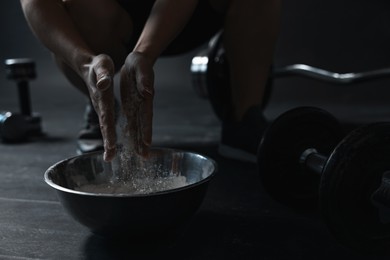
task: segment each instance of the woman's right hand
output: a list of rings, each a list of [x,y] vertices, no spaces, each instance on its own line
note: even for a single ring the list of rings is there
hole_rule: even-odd
[[[104,149],[104,161],[110,161],[114,158],[116,150],[116,141],[115,102],[113,82],[115,71],[114,64],[111,58],[108,55],[102,54],[93,57],[90,63],[84,65],[84,73],[83,77],[88,89],[93,106],[99,118],[101,132],[103,137]]]

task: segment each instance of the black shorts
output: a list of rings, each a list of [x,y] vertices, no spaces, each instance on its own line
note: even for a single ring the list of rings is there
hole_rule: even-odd
[[[222,28],[224,21],[224,15],[215,11],[209,4],[209,0],[200,0],[198,5],[192,17],[183,30],[171,43],[164,51],[161,55],[175,55],[184,53],[192,50],[200,46],[209,40]],[[153,0],[117,0],[122,7],[128,12],[134,24],[134,28],[132,40],[128,49],[132,50],[138,39],[142,31],[151,9],[155,1]]]

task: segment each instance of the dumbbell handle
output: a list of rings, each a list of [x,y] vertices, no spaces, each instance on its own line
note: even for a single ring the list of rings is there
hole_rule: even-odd
[[[321,154],[314,148],[307,148],[301,155],[299,160],[300,160],[301,165],[309,169],[313,172],[317,174],[321,175],[326,163],[327,159],[327,157]]]
[[[32,115],[31,108],[31,103],[30,99],[29,86],[27,81],[25,80],[21,80],[17,82],[18,89],[19,101],[20,106],[21,114],[26,116],[30,116]]]
[[[390,176],[390,171],[388,171],[383,174],[382,180],[380,185],[372,194],[371,199],[372,205],[378,209],[378,214],[380,221],[384,224],[389,224],[390,222]],[[303,166],[310,170],[314,173],[321,175],[326,164],[328,158],[320,153],[314,148],[307,148],[302,154],[300,158],[300,162]]]
[[[16,81],[18,89],[19,101],[20,109],[22,115],[28,116],[32,116],[30,96],[28,81],[36,78],[35,63],[32,59],[24,58],[19,58],[17,59],[9,59],[5,60],[5,65],[7,78]]]

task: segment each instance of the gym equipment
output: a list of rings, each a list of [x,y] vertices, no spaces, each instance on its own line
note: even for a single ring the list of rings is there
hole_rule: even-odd
[[[200,97],[209,99],[213,110],[217,116],[217,117],[221,119],[225,117],[231,107],[231,97],[229,81],[229,69],[222,42],[222,31],[220,31],[210,40],[206,49],[202,50],[192,59],[191,68],[192,81],[195,91]]]
[[[190,68],[192,79],[192,84],[196,92],[199,97],[209,99],[213,110],[219,119],[223,119],[231,108],[231,96],[229,82],[229,66],[222,40],[223,35],[223,31],[220,31],[209,41],[207,47],[199,52],[193,57]],[[273,79],[278,78],[292,76],[300,76],[339,85],[349,85],[355,83],[363,82],[375,79],[385,78],[390,76],[390,68],[383,68],[375,70],[362,72],[338,73],[304,64],[293,64],[288,66],[276,67],[272,66],[264,94],[264,99],[263,108],[267,107],[272,91]]]
[[[390,122],[368,124],[357,128],[344,137],[343,131],[338,122],[332,115],[322,109],[310,107],[299,107],[286,112],[277,118],[265,132],[258,151],[258,162],[259,172],[264,187],[274,199],[288,206],[302,210],[312,210],[318,207],[324,220],[330,231],[339,242],[358,251],[368,253],[389,252],[390,236]]]
[[[3,142],[9,142],[7,143],[14,142],[23,141],[27,137],[29,125],[24,116],[20,114],[9,112],[0,112],[0,135]]]
[[[390,76],[390,68],[383,68],[375,70],[369,71],[360,72],[340,73],[330,71],[304,64],[293,64],[287,66],[274,69],[272,77],[275,78],[290,76],[295,76],[297,75],[305,77],[319,80],[330,83],[342,85],[347,85],[355,83],[359,83],[376,79],[385,78]]]
[[[310,151],[309,149],[315,149],[325,156],[329,156],[335,146],[341,141],[344,136],[344,132],[337,119],[325,111],[315,108],[305,107],[288,111],[276,119],[266,130],[259,146],[258,155],[258,160],[263,183],[267,191],[276,199],[284,204],[289,205],[299,209],[310,210],[317,207],[318,195],[318,187],[320,179],[320,175],[312,174],[311,169],[302,167],[300,161],[302,156]]]
[[[232,108],[231,99],[231,94],[229,78],[229,66],[222,40],[223,40],[223,31],[219,31],[208,43],[207,48],[203,49],[192,59],[190,68],[191,72],[193,86],[198,96],[209,100],[213,110],[219,119],[224,119],[229,115]],[[272,81],[270,77],[265,90],[263,107],[265,108],[271,94],[271,88]]]
[[[29,88],[29,80],[36,79],[35,63],[32,59],[24,58],[17,59],[9,59],[5,60],[6,75],[8,79],[16,81],[18,92],[20,111],[20,113],[15,113],[7,111],[0,113],[0,133],[1,139],[5,142],[17,142],[22,141],[30,137],[42,135],[41,118],[39,114],[32,112]]]

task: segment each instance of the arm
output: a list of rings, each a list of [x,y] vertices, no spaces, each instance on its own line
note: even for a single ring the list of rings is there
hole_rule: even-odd
[[[62,0],[20,0],[21,6],[27,21],[31,29],[37,38],[58,58],[66,63],[84,82],[89,92],[90,97],[96,111],[99,116],[105,149],[104,156],[106,160],[111,160],[115,153],[115,142],[116,142],[113,87],[114,65],[110,57],[106,55],[97,55],[89,48],[77,29],[65,8]]]
[[[146,23],[143,31],[134,49],[135,52],[143,53],[155,61],[161,53],[185,26],[197,6],[198,0],[157,0]]]
[[[122,106],[127,122],[124,132],[126,138],[129,142],[128,147],[134,148],[140,155],[148,155],[148,149],[152,141],[152,127],[153,107],[154,85],[154,76],[153,67],[157,59],[162,52],[169,44],[180,32],[189,20],[197,5],[198,0],[157,0],[152,9],[149,17],[134,49],[128,56],[121,71],[121,78],[120,82]]]
[[[76,72],[80,75],[82,75],[85,69],[80,65],[90,63],[94,54],[88,47],[77,30],[74,24],[64,8],[62,0],[20,0],[25,17],[32,31],[35,35],[49,50],[62,59]]]

